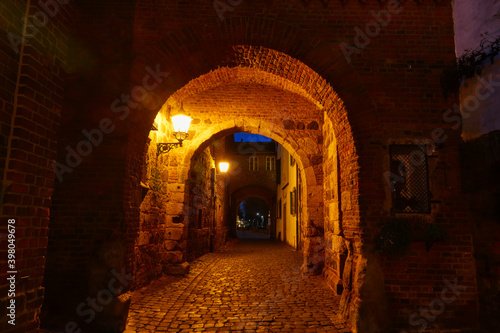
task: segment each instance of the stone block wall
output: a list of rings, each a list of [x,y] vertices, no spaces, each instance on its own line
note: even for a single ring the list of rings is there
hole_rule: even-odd
[[[189,192],[188,218],[185,256],[187,260],[191,261],[207,253],[215,251],[226,244],[230,234],[230,230],[228,214],[227,210],[228,206],[229,188],[228,175],[220,173],[218,169],[218,161],[227,160],[226,143],[227,138],[223,137],[212,142],[210,146],[195,154],[192,159],[191,168],[189,172],[189,179],[185,182]]]
[[[184,185],[181,186],[178,182],[172,183],[172,180],[177,180],[176,174],[180,156],[173,150],[167,154],[158,154],[157,144],[161,142],[173,142],[170,129],[164,114],[159,112],[154,124],[157,128],[149,132],[149,142],[146,146],[142,161],[143,170],[141,180],[144,195],[140,205],[140,222],[134,250],[135,258],[134,268],[135,272],[134,286],[136,287],[144,285],[166,273],[171,265],[180,264],[185,261],[186,240],[185,233],[185,224],[182,216],[173,212],[183,211],[184,195]]]
[[[150,142],[146,148],[147,152],[144,158],[143,185],[148,189],[140,206],[141,213],[138,234],[135,245],[135,287],[143,285],[168,272],[171,266],[191,261],[206,253],[213,251],[225,244],[228,230],[225,216],[226,184],[215,176],[215,159],[222,159],[225,154],[224,137],[218,140],[193,156],[190,171],[184,176],[181,165],[183,148],[175,148],[168,153],[157,155],[157,142],[174,142],[172,131],[166,120],[167,115],[160,111],[155,121],[158,130],[151,131],[149,136]]]
[[[324,188],[323,192],[324,200],[325,232],[324,240],[325,244],[325,265],[324,274],[328,284],[336,294],[340,295],[343,291],[343,280],[344,269],[348,253],[348,241],[343,237],[343,233],[341,213],[341,202],[339,190],[339,182],[337,144],[331,121],[327,116],[323,125],[324,141],[324,178]]]
[[[188,222],[187,229],[187,250],[186,252],[187,260],[190,261],[210,251],[211,233],[215,232],[215,190],[215,162],[211,153],[210,148],[206,148],[204,151],[197,155],[193,156],[193,160],[192,165],[187,183],[190,198]]]

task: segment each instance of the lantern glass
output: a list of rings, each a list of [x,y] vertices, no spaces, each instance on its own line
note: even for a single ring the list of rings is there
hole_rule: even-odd
[[[185,114],[178,114],[176,115],[171,117],[174,129],[174,132],[179,133],[188,133],[189,128],[192,120],[190,117]]]
[[[220,162],[219,164],[219,168],[220,172],[225,173],[227,172],[229,167],[229,163],[225,162]]]

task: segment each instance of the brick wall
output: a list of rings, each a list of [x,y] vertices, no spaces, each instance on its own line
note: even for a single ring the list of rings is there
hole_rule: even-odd
[[[412,224],[434,224],[445,230],[444,240],[435,243],[427,249],[425,242],[417,236],[415,241],[411,243],[410,250],[404,257],[397,259],[382,257],[387,298],[390,310],[403,320],[399,321],[394,320],[390,326],[412,331],[425,328],[431,331],[444,327],[452,327],[456,325],[464,329],[474,329],[477,324],[478,307],[473,254],[472,226],[467,207],[467,202],[461,193],[459,170],[453,167],[459,162],[459,133],[446,124],[442,124],[448,139],[445,143],[434,148],[427,146],[430,199],[431,205],[429,214],[389,214]],[[461,287],[453,301],[445,304],[443,310],[433,308],[430,317],[420,309],[428,309],[430,304],[443,304],[442,292],[449,289],[448,283],[453,281]],[[389,188],[385,197],[384,208],[390,211],[392,206]],[[401,140],[392,139],[387,143],[410,143],[407,139]],[[432,136],[429,129],[418,139],[423,140]],[[387,150],[384,159],[387,166],[389,159],[389,153]],[[410,140],[414,144],[416,140]]]
[[[140,194],[141,164],[148,131],[138,140],[128,136],[128,126],[111,110],[112,102],[122,94],[129,94],[131,81],[130,74],[131,21],[133,17],[133,1],[86,1],[82,2],[71,2],[75,9],[70,21],[73,29],[67,34],[69,59],[61,115],[61,125],[58,135],[57,159],[59,170],[54,180],[54,193],[52,197],[49,238],[44,283],[46,294],[42,311],[42,326],[62,328],[71,320],[81,325],[87,317],[78,315],[75,308],[89,297],[95,297],[91,284],[91,277],[97,274],[96,267],[104,267],[109,274],[112,269],[102,259],[117,252],[121,258],[117,270],[127,265],[127,274],[133,274],[130,263],[134,261],[134,242],[139,223],[137,217],[133,227],[126,222],[131,213],[138,217],[140,200],[134,194]],[[127,154],[128,146],[137,148],[140,154]],[[72,150],[82,158],[69,157]],[[116,241],[115,247],[109,249],[108,244]],[[130,188],[138,188],[134,193]]]
[[[35,331],[39,325],[39,315],[44,295],[43,276],[44,272],[51,200],[54,182],[54,171],[51,163],[56,158],[56,153],[65,75],[68,38],[68,17],[71,6],[63,6],[46,10],[33,1],[3,1],[0,5],[1,26],[0,55],[2,66],[0,74],[0,131],[2,146],[0,156],[0,167],[2,178],[1,206],[2,214],[2,228],[6,228],[7,219],[15,219],[16,235],[16,259],[15,268],[10,267],[9,271],[17,271],[15,296],[16,312],[16,327],[6,323],[10,319],[6,315],[8,285],[6,280],[7,238],[2,240],[1,251],[2,272],[0,286],[1,293],[0,300],[2,311],[0,326],[4,332],[24,332]]]

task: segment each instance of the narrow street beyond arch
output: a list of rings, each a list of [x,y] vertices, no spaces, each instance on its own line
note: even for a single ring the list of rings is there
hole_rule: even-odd
[[[302,277],[300,271],[302,261],[302,254],[291,247],[275,240],[259,240],[251,239],[229,244],[222,252],[206,254],[192,262],[190,273],[185,277],[180,278],[166,276],[139,290],[133,292],[133,296],[126,333],[139,332],[193,332],[198,331],[221,332],[235,331],[256,332],[349,332],[343,325],[337,314],[340,297],[331,293],[322,276]]]

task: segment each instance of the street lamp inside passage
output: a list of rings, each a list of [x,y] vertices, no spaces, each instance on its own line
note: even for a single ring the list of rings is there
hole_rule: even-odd
[[[178,147],[182,147],[182,143],[188,136],[188,132],[192,118],[187,115],[184,111],[183,107],[181,102],[181,107],[178,113],[171,117],[172,122],[174,129],[173,136],[179,141],[176,143],[157,143],[157,155],[167,153],[174,148]]]
[[[221,173],[225,173],[227,172],[229,167],[229,163],[225,162],[220,162],[219,165],[219,170]]]

